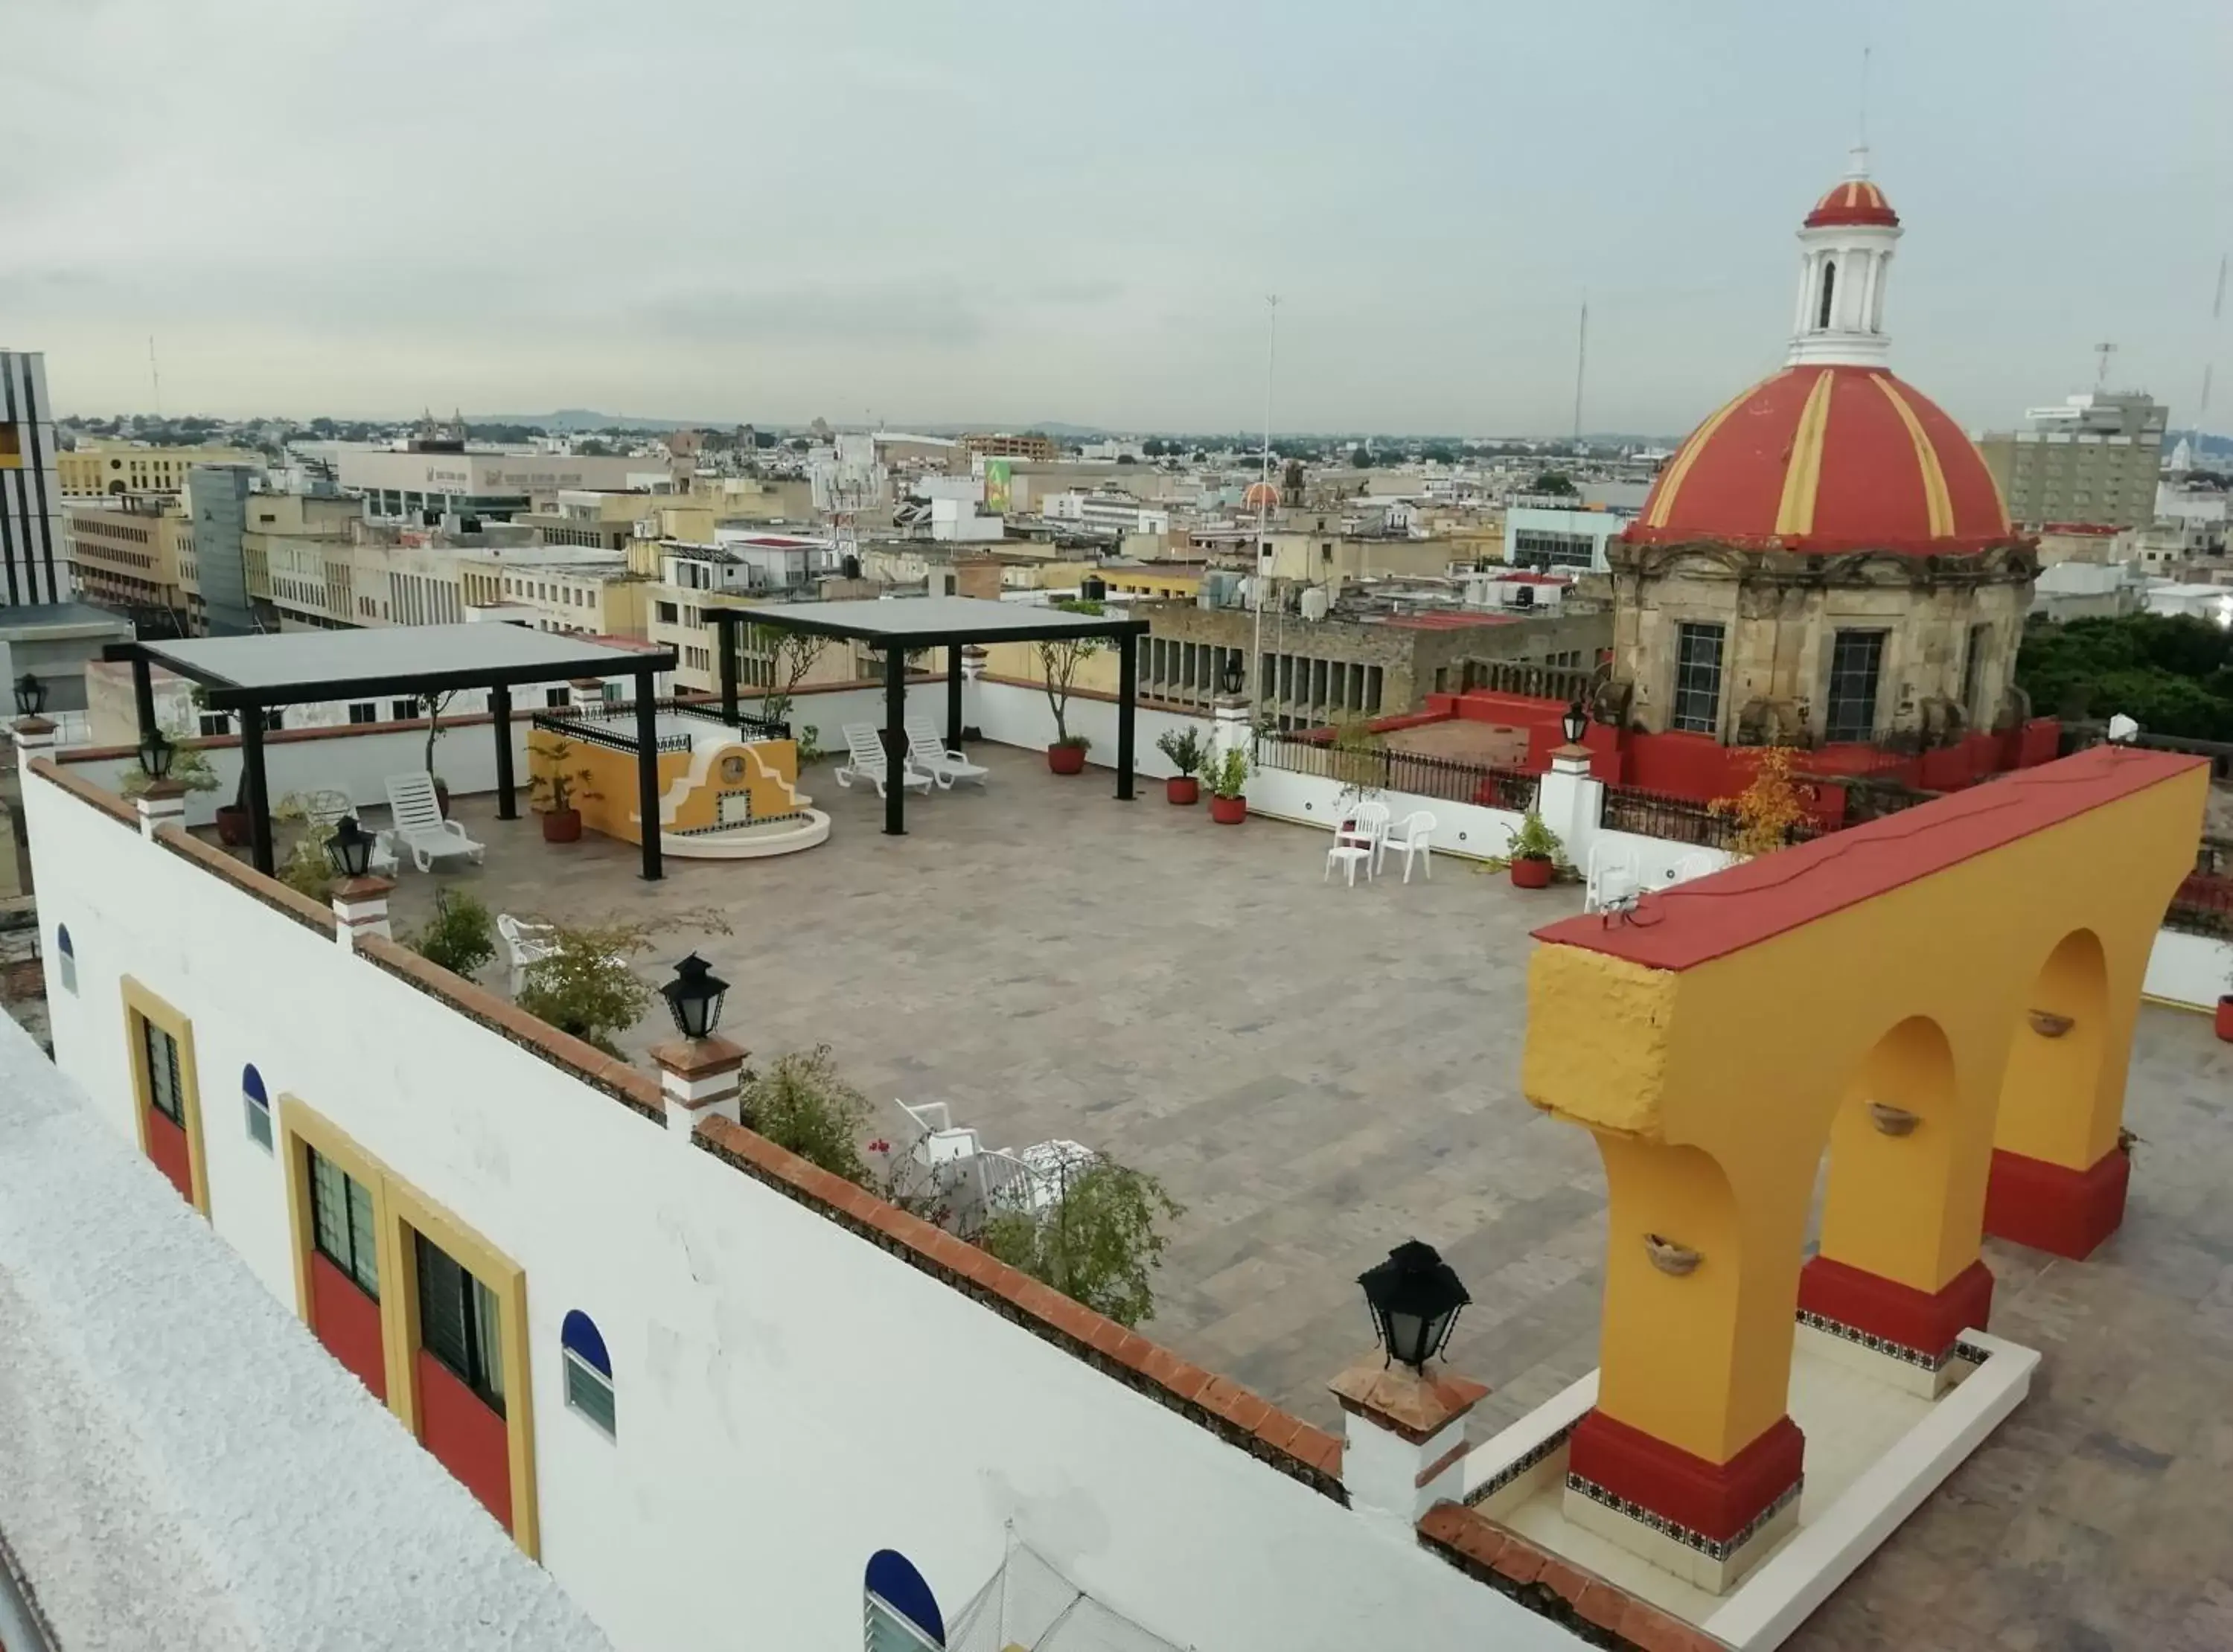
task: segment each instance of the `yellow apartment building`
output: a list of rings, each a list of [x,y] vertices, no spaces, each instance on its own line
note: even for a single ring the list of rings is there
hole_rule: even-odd
[[[114,443],[90,445],[55,454],[55,470],[65,499],[94,498],[144,492],[178,493],[185,488],[192,468],[197,465],[262,464],[261,454],[221,447],[160,447]]]

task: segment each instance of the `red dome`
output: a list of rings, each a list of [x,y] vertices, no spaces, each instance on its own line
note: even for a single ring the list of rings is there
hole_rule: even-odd
[[[1250,485],[1243,496],[1243,508],[1247,510],[1278,509],[1281,502],[1279,491],[1277,485],[1267,482],[1260,481]]]
[[[1702,423],[1666,464],[1624,539],[1644,544],[1713,541],[1820,553],[1865,550],[1917,555],[1964,554],[2016,542],[1999,491],[1976,448],[1940,407],[1880,367],[1843,365],[1792,366],[1740,394]]]
[[[1867,179],[1853,178],[1840,181],[1820,198],[1804,221],[1806,227],[1812,228],[1844,224],[1898,225],[1899,220],[1879,186]]]

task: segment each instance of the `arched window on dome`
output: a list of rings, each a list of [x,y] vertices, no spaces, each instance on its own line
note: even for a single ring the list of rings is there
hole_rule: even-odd
[[[58,925],[56,932],[56,951],[57,973],[60,984],[63,990],[75,997],[77,992],[76,959],[73,942],[66,925]]]
[[[564,1369],[567,1408],[579,1413],[609,1438],[616,1438],[616,1402],[609,1357],[601,1333],[588,1315],[577,1310],[568,1311],[562,1324],[562,1356]]]
[[[1838,267],[1835,258],[1826,257],[1822,268],[1820,300],[1816,326],[1820,330],[1830,328],[1834,300],[1834,290]]]
[[[251,1063],[244,1067],[242,1086],[246,1130],[250,1137],[268,1152],[274,1151],[273,1128],[267,1087],[256,1066]]]

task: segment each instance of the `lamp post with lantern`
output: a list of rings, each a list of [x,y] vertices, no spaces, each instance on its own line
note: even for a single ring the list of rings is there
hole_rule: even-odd
[[[740,1122],[742,1068],[747,1051],[716,1033],[730,984],[714,973],[709,963],[693,953],[676,965],[674,978],[660,988],[680,1037],[655,1046],[648,1052],[660,1070],[667,1124],[680,1142],[690,1142],[700,1118],[714,1115],[732,1123]]]

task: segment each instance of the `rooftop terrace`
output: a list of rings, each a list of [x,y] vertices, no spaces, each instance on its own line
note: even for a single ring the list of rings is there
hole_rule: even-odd
[[[1107,771],[1058,780],[1035,756],[990,747],[991,789],[941,794],[909,809],[908,836],[884,837],[874,792],[839,790],[819,764],[802,782],[837,823],[826,846],[774,862],[671,863],[664,883],[641,882],[629,846],[596,839],[546,848],[531,819],[498,823],[490,798],[460,798],[458,815],[490,849],[485,868],[402,878],[393,908],[399,933],[424,920],[442,882],[472,885],[494,910],[576,920],[622,914],[654,923],[662,960],[701,946],[734,983],[722,1030],[765,1057],[823,1042],[875,1103],[941,1102],[995,1147],[1069,1136],[1158,1174],[1186,1207],[1159,1277],[1156,1338],[1323,1426],[1338,1426],[1324,1383],[1371,1337],[1353,1276],[1407,1236],[1435,1242],[1473,1292],[1449,1352],[1454,1367],[1495,1389],[1475,1418],[1477,1438],[1512,1421],[1595,1365],[1605,1195],[1598,1155],[1583,1132],[1535,1114],[1517,1091],[1531,930],[1579,905],[1565,891],[1527,896],[1462,862],[1439,862],[1431,883],[1322,884],[1324,836],[1258,819],[1233,830],[1151,797],[1117,804]],[[2233,1410],[2232,1053],[2198,1016],[2143,1010],[2127,1119],[2141,1138],[2126,1226],[2091,1261],[2074,1264],[1989,1240],[1985,1257],[1999,1278],[1993,1329],[2047,1354],[2029,1401],[1789,1643],[1804,1648],[1938,1645],[2222,1647],[2233,1642]],[[633,1056],[665,1035],[663,1012],[622,1039]],[[734,933],[706,936],[710,912]]]

